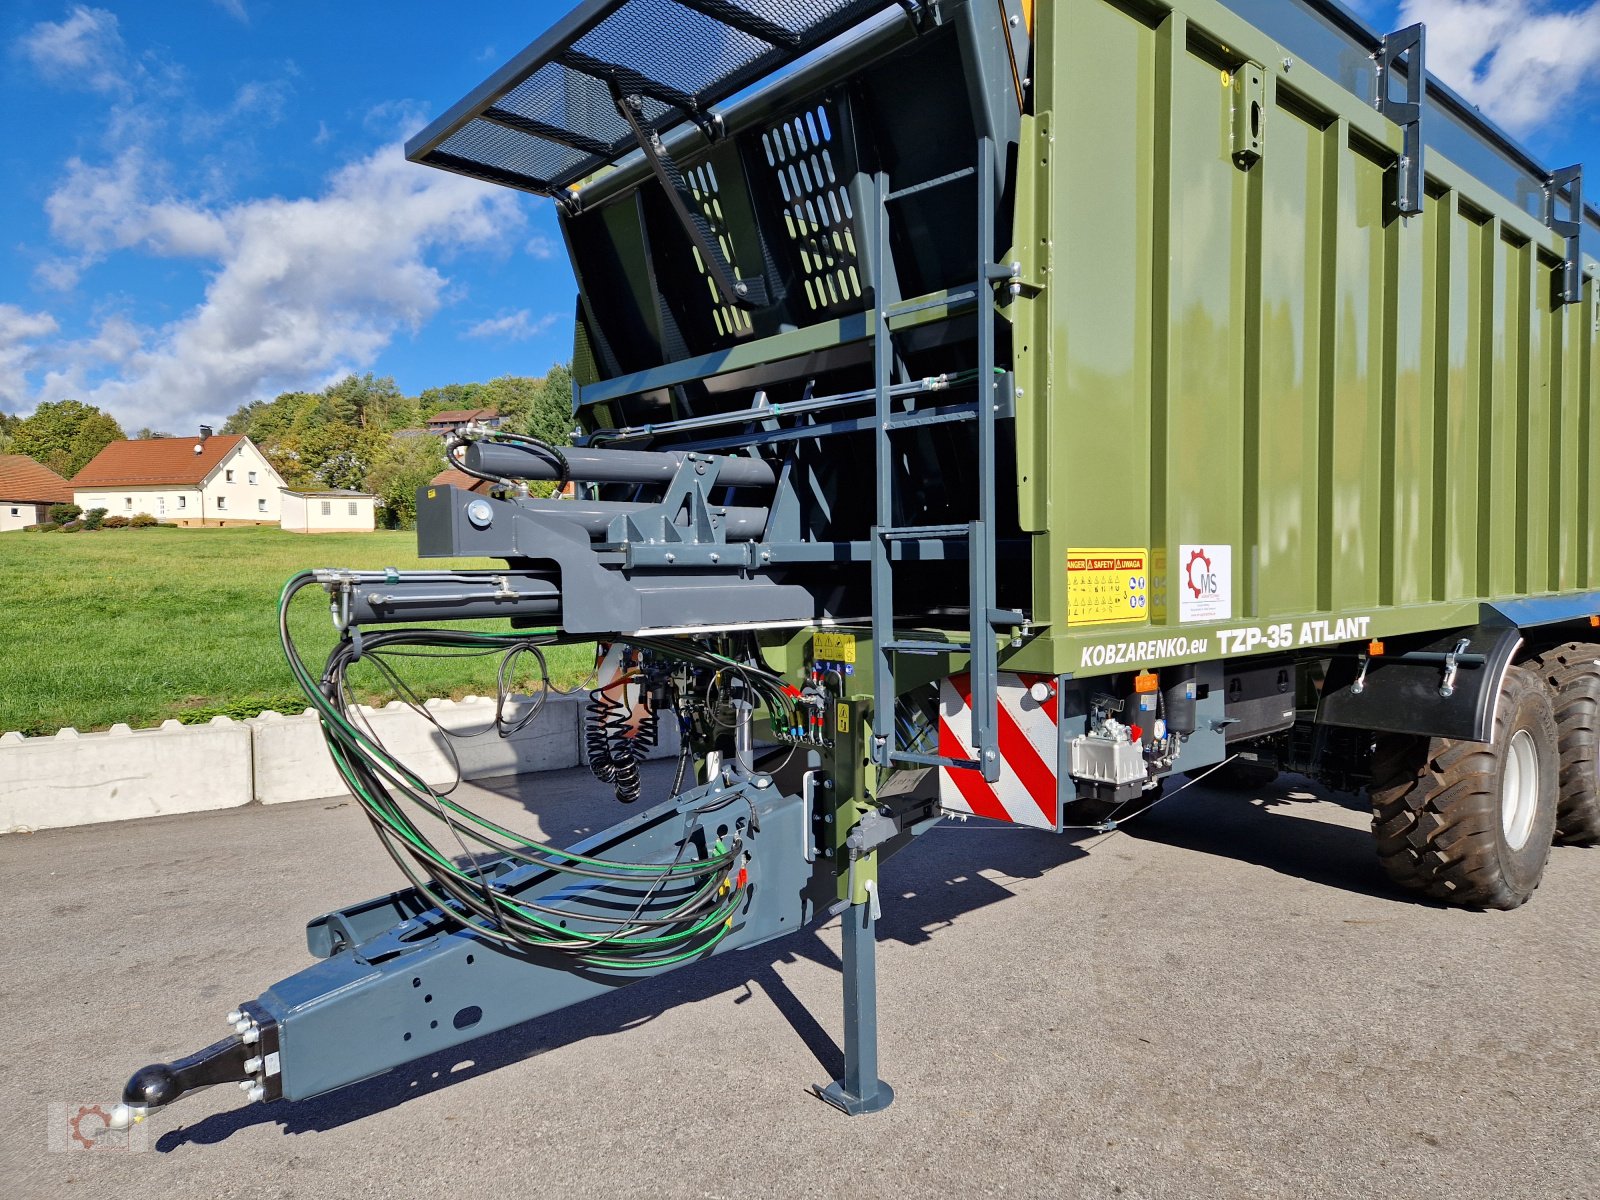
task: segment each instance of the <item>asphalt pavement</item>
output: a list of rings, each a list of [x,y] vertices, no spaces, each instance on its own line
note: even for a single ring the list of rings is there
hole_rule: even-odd
[[[1391,889],[1373,859],[1364,809],[1296,778],[1246,798],[1191,787],[1121,834],[1063,837],[972,823],[942,825],[886,866],[879,966],[882,1072],[897,1096],[885,1113],[848,1120],[806,1092],[841,1068],[837,923],[672,973],[307,1103],[247,1105],[231,1084],[187,1097],[143,1125],[144,1149],[81,1148],[65,1119],[98,1102],[108,1109],[133,1068],[186,1054],[226,1035],[223,1013],[306,964],[303,923],[318,913],[401,886],[354,803],[334,800],[0,837],[0,896],[6,915],[0,970],[0,1176],[7,1197],[280,1197],[647,1196],[654,1197],[857,1196],[1593,1198],[1600,1190],[1600,850],[1558,848],[1534,902],[1515,913],[1470,913],[1419,903]],[[578,771],[474,787],[476,805],[531,832],[561,839],[611,822],[622,811]]]

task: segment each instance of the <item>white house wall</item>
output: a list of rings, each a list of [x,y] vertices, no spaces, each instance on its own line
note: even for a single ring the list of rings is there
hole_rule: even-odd
[[[241,441],[236,448],[219,463],[205,483],[206,513],[208,520],[279,523],[281,515],[281,491],[285,483],[257,448],[249,441]],[[256,484],[249,483],[250,472],[255,472]],[[225,507],[218,510],[217,500],[225,500]],[[234,478],[230,483],[226,475],[233,471]]]
[[[375,529],[375,501],[370,497],[331,496],[327,497],[284,494],[283,499],[283,528],[294,531],[312,533],[355,532],[369,532]],[[324,515],[322,508],[325,503],[329,506],[329,512]],[[356,510],[353,515],[349,510],[353,504]]]
[[[38,505],[30,502],[12,501],[0,501],[0,532],[6,532],[20,530],[26,526],[47,520],[47,505]]]

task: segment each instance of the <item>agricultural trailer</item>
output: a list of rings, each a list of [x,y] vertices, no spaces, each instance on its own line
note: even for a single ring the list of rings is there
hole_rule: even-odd
[[[1477,909],[1520,906],[1536,889],[1553,841],[1600,839],[1595,740],[1600,703],[1600,312],[1581,169],[1548,170],[1428,72],[1421,26],[1381,37],[1333,0],[586,0],[407,145],[412,161],[553,199],[577,283],[573,445],[468,424],[450,438],[451,458],[484,492],[430,485],[417,498],[421,555],[504,562],[494,570],[306,571],[283,594],[325,589],[340,640],[325,665],[307,665],[282,622],[289,664],[320,717],[332,758],[408,885],[309,922],[311,965],[230,1012],[224,1041],[132,1076],[113,1123],[122,1126],[200,1086],[236,1082],[251,1102],[305,1099],[699,960],[842,919],[845,1069],[818,1094],[851,1115],[891,1102],[879,1073],[873,942],[884,862],[952,814],[1050,831],[1115,828],[1197,778],[1252,787],[1285,770],[1370,794],[1378,855],[1397,885]],[[387,751],[350,702],[352,669],[403,677],[406,654],[499,654],[504,680],[539,671],[545,646],[570,640],[603,647],[584,735],[603,803],[633,804],[614,825],[569,847],[545,844],[486,820]],[[683,747],[670,789],[639,770],[652,742],[675,730]],[[539,712],[502,705],[506,735]]]

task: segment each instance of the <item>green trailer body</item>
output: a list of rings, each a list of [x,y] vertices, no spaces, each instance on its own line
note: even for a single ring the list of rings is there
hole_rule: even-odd
[[[1483,603],[1600,590],[1600,322],[1593,260],[1586,260],[1578,303],[1559,298],[1570,245],[1546,223],[1546,176],[1523,168],[1521,205],[1430,146],[1421,214],[1401,216],[1394,202],[1405,131],[1373,106],[1376,67],[1351,35],[1323,29],[1310,44],[1281,43],[1217,0],[1167,6],[1060,0],[1039,6],[1034,103],[1018,155],[1016,253],[1031,288],[1016,302],[1020,513],[1034,544],[1034,613],[1051,631],[1014,659],[1019,668],[1101,675],[1111,662],[1144,665],[1334,641],[1353,628],[1376,638],[1477,623]],[[1074,629],[1064,566],[1073,547],[1149,547],[1156,583],[1148,623]],[[1232,548],[1231,619],[1190,624],[1179,621],[1183,545]],[[1324,43],[1343,51],[1353,88],[1305,60]],[[1497,138],[1485,127],[1471,135],[1498,163]],[[1325,5],[1274,4],[1313,13]]]

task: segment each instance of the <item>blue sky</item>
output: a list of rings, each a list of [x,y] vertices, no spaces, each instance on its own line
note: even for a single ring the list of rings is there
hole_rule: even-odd
[[[353,369],[392,375],[406,391],[508,373],[537,374],[570,352],[573,287],[549,202],[404,163],[400,143],[536,36],[569,6],[562,0],[513,5],[361,0],[326,5],[305,0],[9,0],[0,10],[0,411],[29,412],[38,401],[72,396],[101,404],[131,429],[146,425],[178,431],[284,389],[319,386]],[[1556,166],[1582,160],[1600,167],[1600,0],[1363,0],[1354,4],[1377,28],[1429,21],[1432,67]]]

